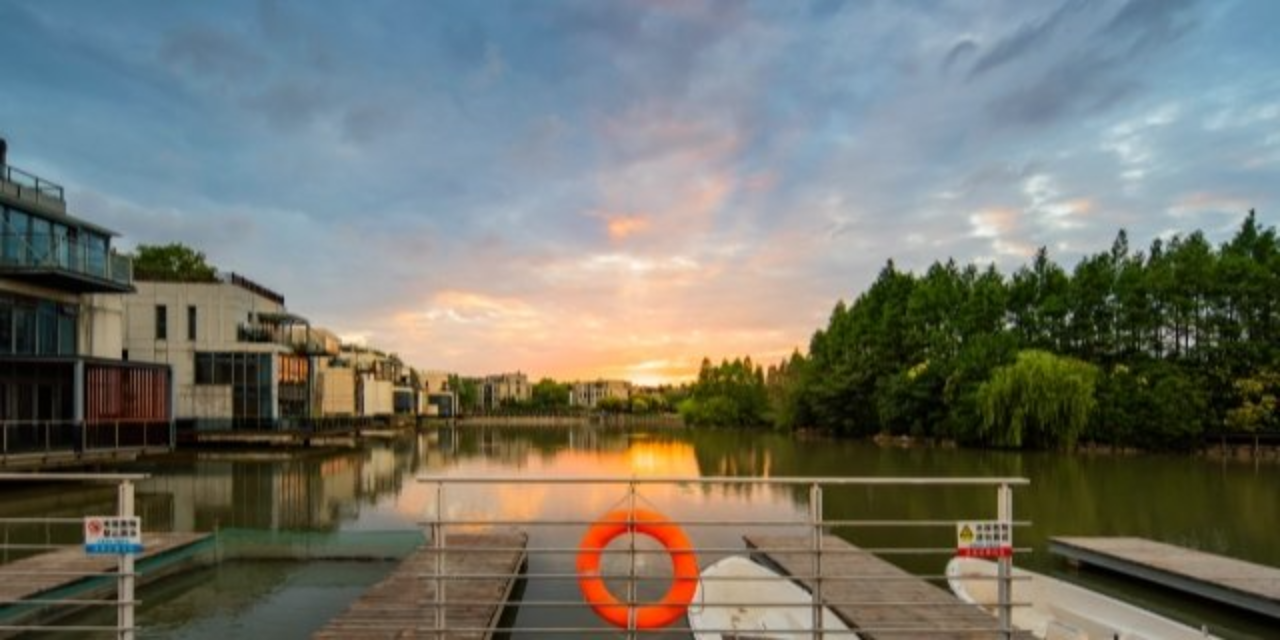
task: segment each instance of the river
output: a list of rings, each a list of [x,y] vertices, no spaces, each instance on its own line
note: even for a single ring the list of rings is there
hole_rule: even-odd
[[[221,531],[256,560],[233,559],[143,588],[139,619],[148,637],[201,639],[235,637],[305,638],[391,569],[394,563],[340,561],[344,547],[357,556],[378,548],[391,556],[420,541],[420,524],[432,510],[434,489],[416,480],[422,474],[456,477],[725,476],[936,476],[1026,476],[1031,485],[1015,489],[1015,518],[1032,524],[1017,530],[1016,544],[1033,550],[1018,556],[1018,564],[1080,582],[1186,621],[1207,624],[1216,634],[1230,638],[1277,638],[1270,622],[1126,580],[1073,569],[1045,551],[1050,535],[1119,535],[1142,536],[1280,567],[1280,465],[1159,455],[1073,455],[887,446],[829,439],[807,439],[747,431],[579,427],[503,428],[462,427],[419,432],[347,451],[185,451],[116,469],[153,474],[138,485],[138,509],[148,530]],[[826,519],[971,519],[995,517],[995,490],[940,488],[876,488],[861,486],[825,491]],[[512,519],[590,518],[621,498],[618,487],[556,487],[524,484],[492,488],[451,489],[453,501],[471,511]],[[675,518],[804,517],[805,492],[769,487],[727,487],[699,492],[669,486],[644,496]],[[35,486],[8,491],[0,507],[0,517],[111,512],[112,492]],[[918,542],[890,529],[861,529],[837,532],[866,548]],[[946,558],[907,555],[889,557],[914,572],[939,574]],[[524,598],[573,597],[574,584],[541,585],[529,583]],[[517,625],[547,625],[549,612],[520,612]],[[953,533],[941,530],[919,543],[944,547]],[[579,531],[554,535],[551,544],[574,545]],[[714,545],[737,544],[739,531],[715,535]],[[586,625],[589,612],[555,613]]]

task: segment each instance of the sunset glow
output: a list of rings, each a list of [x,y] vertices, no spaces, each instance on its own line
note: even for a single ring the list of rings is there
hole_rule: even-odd
[[[1263,224],[1274,224],[1280,190],[1280,89],[1274,80],[1280,2],[1111,2],[1088,5],[1014,1],[913,3],[813,2],[450,2],[307,6],[272,2],[166,3],[147,11],[76,1],[0,3],[0,46],[9,61],[0,116],[12,163],[65,185],[70,212],[120,232],[119,246],[181,242],[201,250],[221,269],[241,273],[286,295],[289,310],[339,335],[396,354],[415,367],[478,375],[521,370],[534,379],[624,378],[643,385],[689,380],[704,357],[776,362],[807,345],[838,300],[856,298],[889,259],[902,269],[925,270],[934,260],[989,263],[1009,273],[1044,246],[1067,267],[1126,228],[1136,247],[1173,232],[1199,229],[1218,242],[1254,207]]]

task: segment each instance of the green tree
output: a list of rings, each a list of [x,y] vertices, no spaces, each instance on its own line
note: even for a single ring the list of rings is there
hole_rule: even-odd
[[[479,391],[478,386],[475,380],[461,377],[455,374],[450,374],[448,377],[449,388],[453,390],[457,393],[459,408],[461,410],[471,409],[479,407]]]
[[[133,257],[134,278],[138,280],[153,281],[209,282],[216,281],[216,269],[207,263],[205,255],[181,243],[171,243],[164,245],[139,245]]]
[[[569,407],[570,389],[569,385],[559,383],[549,378],[544,378],[535,383],[531,390],[531,405],[535,408],[541,410],[552,410],[563,409]]]
[[[1044,448],[1071,448],[1085,428],[1096,405],[1095,388],[1098,372],[1096,366],[1074,359],[1036,350],[1019,352],[1015,363],[995,369],[991,378],[978,389],[977,397],[983,420],[983,434],[989,442],[998,446]]]

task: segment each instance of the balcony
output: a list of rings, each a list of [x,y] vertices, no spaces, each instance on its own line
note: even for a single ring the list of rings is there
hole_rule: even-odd
[[[0,276],[22,281],[35,285],[79,294],[90,293],[127,293],[133,291],[132,259],[109,250],[106,237],[90,234],[77,237],[68,234],[0,233]]]
[[[23,204],[33,204],[60,213],[65,213],[65,191],[62,186],[9,165],[0,164],[0,196],[11,198]]]

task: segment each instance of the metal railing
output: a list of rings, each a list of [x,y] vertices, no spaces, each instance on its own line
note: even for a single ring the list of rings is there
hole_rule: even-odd
[[[8,183],[17,188],[19,197],[23,196],[25,192],[29,192],[39,199],[48,199],[61,203],[65,203],[65,192],[62,186],[35,175],[6,164],[0,163],[0,180]]]
[[[65,562],[62,557],[83,557],[84,517],[2,517],[0,521],[0,551],[5,561],[0,567],[0,583],[14,585],[0,600],[0,635],[35,633],[58,633],[113,634],[119,640],[132,640],[135,636],[136,578],[134,554],[122,554],[95,567]],[[0,473],[0,489],[24,483],[113,484],[117,487],[115,514],[83,514],[87,516],[111,515],[129,517],[135,516],[135,482],[149,477],[143,474],[44,473]],[[59,620],[83,610],[99,607],[116,609],[116,625],[59,624]],[[100,585],[73,594],[73,585],[87,585]],[[32,528],[43,529],[43,534],[31,534]]]
[[[69,421],[32,421],[0,420],[0,459],[13,456],[65,454],[70,455],[120,450],[141,450],[173,447],[173,433],[168,421],[101,421],[91,422]]]
[[[944,582],[948,576],[936,569],[955,553],[958,524],[970,521],[990,521],[1010,531],[1031,524],[1013,518],[1013,488],[1030,484],[1026,478],[759,478],[755,477],[661,478],[564,478],[420,476],[417,480],[429,487],[425,528],[434,568],[417,576],[431,586],[427,608],[433,612],[435,637],[541,636],[672,637],[754,637],[761,629],[696,629],[676,623],[668,628],[646,629],[636,625],[636,608],[654,604],[671,575],[643,575],[650,556],[671,554],[669,549],[637,543],[636,510],[640,507],[689,516],[669,518],[669,523],[687,532],[702,571],[715,560],[743,553],[783,570],[771,578],[699,576],[699,592],[714,581],[769,581],[800,586],[809,594],[794,628],[768,627],[767,638],[857,638],[859,633],[892,637],[953,636],[958,632],[1006,639],[1025,636],[1012,626],[1013,609],[1027,604],[1013,601],[1012,554],[1030,551],[1019,547],[997,560],[993,578],[999,600],[977,617],[978,606],[947,597],[929,603],[902,597],[903,591],[888,585]],[[849,492],[900,494],[933,490],[965,493],[962,503],[975,511],[958,517],[852,518],[834,515],[823,499],[831,493],[846,499]],[[526,568],[517,575],[486,573],[458,565],[475,549],[449,547],[450,534],[513,529],[527,535],[527,546],[506,548],[484,547],[484,553],[513,552],[524,554]],[[629,611],[626,628],[613,628],[590,615],[589,605],[577,588],[564,586],[581,580],[573,558],[587,552],[600,553],[614,573],[600,577],[621,587],[611,591]],[[577,543],[602,513],[582,513],[585,504],[600,504],[602,497],[615,500],[603,511],[627,513],[626,534],[605,548],[585,549]],[[856,621],[853,614],[868,607],[969,610],[948,625],[903,626],[879,615]],[[738,506],[742,492],[770,492],[785,495],[792,507],[779,516],[777,505],[740,505],[739,517],[719,518],[707,500],[724,499]],[[463,584],[502,579],[523,581],[525,598],[510,601],[468,597]],[[497,626],[485,628],[455,624],[447,618],[451,608],[496,607],[507,612]],[[521,500],[527,491],[539,496],[543,504],[556,504],[554,518],[543,514],[513,517],[495,506]],[[917,568],[912,572],[889,568],[895,574],[848,575],[850,557],[888,567],[882,556]],[[700,609],[752,607],[795,612],[795,600],[753,600],[749,602],[699,602]],[[846,622],[847,628],[831,628],[832,614]],[[934,611],[916,621],[950,614]],[[881,590],[869,599],[867,589]]]
[[[0,266],[12,268],[33,269],[54,269],[92,277],[124,285],[130,285],[133,281],[132,260],[127,256],[115,253],[107,247],[105,239],[88,236],[73,237],[59,234],[3,233],[0,237]]]

